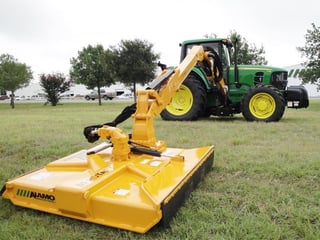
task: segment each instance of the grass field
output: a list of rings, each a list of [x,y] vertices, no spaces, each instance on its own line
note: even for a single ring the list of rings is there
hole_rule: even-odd
[[[213,117],[193,122],[168,122],[155,118],[156,138],[167,141],[169,147],[191,148],[215,144],[215,158],[213,168],[182,206],[167,228],[156,227],[143,235],[44,213],[14,206],[8,200],[0,199],[0,240],[23,239],[156,239],[290,239],[320,239],[320,152],[319,148],[320,130],[320,100],[312,100],[309,108],[299,110],[287,109],[282,120],[276,123],[245,122],[240,114],[232,118],[217,118]],[[6,180],[31,170],[41,167],[50,162],[84,148],[92,147],[81,134],[84,126],[106,122],[111,120],[129,103],[108,101],[99,106],[95,103],[67,103],[54,107],[28,103],[17,103],[15,109],[10,109],[7,104],[0,104],[1,123],[0,132],[0,183],[4,184]],[[132,125],[132,119],[118,126],[129,133]]]

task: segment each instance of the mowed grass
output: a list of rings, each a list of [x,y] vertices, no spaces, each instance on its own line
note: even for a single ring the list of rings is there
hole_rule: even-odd
[[[171,221],[168,228],[155,227],[144,235],[40,212],[15,206],[5,199],[0,199],[0,239],[153,239],[309,239],[320,239],[320,128],[319,124],[320,114],[320,100],[312,99],[309,108],[297,110],[287,108],[282,121],[275,123],[246,122],[240,114],[230,118],[219,118],[213,117],[193,122],[166,122],[157,117],[154,122],[157,138],[168,142],[168,147],[191,148],[215,144],[215,158],[212,170],[191,194]],[[0,104],[1,123],[0,134],[0,181],[3,185],[6,180],[34,169],[39,168],[52,161],[84,148],[92,147],[81,134],[84,126],[112,121],[129,102],[106,101],[99,107],[97,102],[83,103],[65,103],[56,107],[46,106],[40,103],[34,104],[17,103],[15,109],[10,109],[7,104]],[[118,126],[130,134],[132,120],[130,119]]]

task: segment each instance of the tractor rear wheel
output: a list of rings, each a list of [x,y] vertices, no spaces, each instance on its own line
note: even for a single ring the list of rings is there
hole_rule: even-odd
[[[206,91],[203,85],[195,75],[190,74],[183,83],[180,87],[180,89],[175,93],[170,102],[165,109],[161,112],[161,116],[163,120],[186,121],[191,120],[195,120],[200,117],[205,108],[206,100]]]
[[[242,113],[244,117],[247,121],[260,121],[269,122],[278,121],[282,118],[285,108],[285,100],[283,96],[279,90],[271,85],[256,85],[249,89],[247,93],[243,96],[242,101],[241,107],[242,109]]]

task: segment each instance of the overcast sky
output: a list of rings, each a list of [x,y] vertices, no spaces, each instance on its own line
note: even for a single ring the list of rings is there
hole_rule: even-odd
[[[0,54],[7,53],[13,55],[20,62],[26,63],[34,73],[34,77],[37,81],[41,73],[61,72],[68,74],[70,66],[70,58],[78,56],[78,51],[89,44],[93,45],[101,44],[106,48],[112,45],[116,45],[122,40],[132,40],[136,38],[146,40],[154,45],[155,52],[161,55],[160,61],[170,65],[177,65],[179,61],[179,42],[188,39],[202,38],[205,34],[215,33],[220,37],[226,37],[231,31],[236,31],[250,43],[254,43],[257,47],[264,46],[269,65],[283,67],[297,64],[302,62],[301,54],[295,48],[299,46],[304,46],[307,29],[311,29],[311,22],[320,25],[320,0],[291,1],[271,0],[262,1],[252,0],[231,0],[227,1],[209,0],[162,0],[158,1],[146,0],[118,0],[114,1],[100,0],[0,0]]]

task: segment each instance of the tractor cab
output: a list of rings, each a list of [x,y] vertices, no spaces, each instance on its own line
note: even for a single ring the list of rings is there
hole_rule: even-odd
[[[213,49],[219,56],[224,66],[230,66],[230,51],[233,45],[232,44],[229,40],[225,39],[215,39],[214,41],[211,39],[203,39],[199,40],[188,40],[181,43],[180,44],[181,49],[180,62],[184,61],[183,60],[190,51],[194,45],[200,45],[204,47],[204,49],[208,48],[209,49]]]

